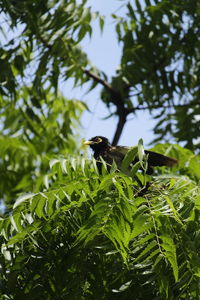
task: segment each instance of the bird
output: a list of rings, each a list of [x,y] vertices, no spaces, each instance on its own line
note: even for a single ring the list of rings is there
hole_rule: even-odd
[[[112,163],[115,162],[117,166],[117,167],[120,171],[122,168],[122,162],[129,150],[133,148],[125,146],[112,146],[107,138],[103,136],[96,136],[86,141],[85,140],[84,145],[89,145],[93,151],[94,153],[94,157],[97,162],[97,166],[99,170],[100,174],[101,172],[102,165],[101,158],[106,162],[108,167],[108,172],[111,167]],[[147,156],[148,168],[147,166],[146,174],[150,175],[153,174],[153,167],[160,166],[166,166],[170,167],[175,166],[178,162],[176,159],[163,155],[159,153],[148,150],[144,150],[144,152]],[[132,166],[133,165],[140,160],[139,159],[137,155],[132,162]],[[137,150],[137,146],[135,146],[136,152]]]

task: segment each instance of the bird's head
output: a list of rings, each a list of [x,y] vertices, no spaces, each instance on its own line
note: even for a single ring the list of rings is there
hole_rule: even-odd
[[[107,138],[102,136],[96,136],[94,137],[89,140],[84,142],[84,145],[89,145],[95,153],[96,152],[103,151],[105,149],[111,146]]]

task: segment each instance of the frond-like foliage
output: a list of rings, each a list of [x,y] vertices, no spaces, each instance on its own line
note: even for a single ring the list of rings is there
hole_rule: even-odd
[[[131,178],[115,169],[113,165],[109,174],[105,168],[102,176],[98,172],[95,161],[90,161],[84,157],[56,158],[50,161],[50,170],[44,179],[46,188],[42,192],[26,194],[19,197],[14,204],[12,214],[0,220],[1,236],[1,282],[3,294],[10,299],[22,299],[26,296],[36,299],[51,299],[57,297],[61,299],[134,299],[191,299],[199,299],[199,278],[200,274],[199,255],[199,212],[200,208],[199,187],[198,183],[200,175],[193,171],[193,161],[199,161],[199,156],[190,157],[191,152],[186,153],[190,163],[181,164],[172,174],[163,169],[157,170],[158,175],[153,178],[133,170]],[[174,145],[170,150],[165,144],[162,148],[163,152],[167,149],[174,153],[178,150],[181,156],[185,156],[185,150]]]

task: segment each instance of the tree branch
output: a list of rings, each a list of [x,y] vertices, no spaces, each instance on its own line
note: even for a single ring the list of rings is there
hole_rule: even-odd
[[[117,144],[123,130],[124,126],[125,125],[128,113],[129,113],[127,108],[125,106],[122,94],[118,90],[114,89],[112,85],[110,85],[107,81],[103,79],[99,76],[91,71],[86,69],[82,67],[82,71],[88,76],[98,83],[100,83],[110,94],[110,100],[116,107],[116,111],[119,118],[116,130],[114,136],[112,144],[115,145]],[[40,35],[39,34],[39,38],[42,43],[51,51],[52,50],[52,46]]]
[[[89,76],[91,78],[102,85],[110,94],[111,96],[111,102],[117,106],[117,108],[125,106],[120,92],[113,88],[107,81],[102,79],[101,77],[94,73],[89,70],[87,70],[84,68],[82,68],[83,72]]]
[[[112,143],[113,146],[117,145],[118,142],[124,128],[126,122],[127,114],[125,111],[124,113],[119,115],[119,118],[116,130],[114,136]]]
[[[103,85],[110,93],[117,94],[117,91],[114,89],[113,88],[109,83],[101,78],[96,74],[90,71],[91,70],[87,70],[83,68],[82,67],[83,72],[89,76],[89,77],[93,79],[97,82]]]
[[[189,103],[185,104],[179,104],[175,105],[171,104],[172,105],[168,104],[170,105],[160,105],[144,106],[138,106],[134,108],[130,109],[127,110],[128,114],[137,110],[144,110],[163,108],[167,108],[165,109],[169,108],[184,107],[189,107],[187,108],[194,106],[198,104],[199,103]]]
[[[124,126],[126,122],[128,113],[129,113],[127,108],[126,108],[124,103],[123,98],[120,92],[115,89],[106,81],[102,79],[97,75],[90,71],[85,69],[83,69],[83,72],[89,76],[91,78],[102,85],[110,94],[111,98],[110,101],[116,106],[117,110],[117,114],[119,118],[117,126],[112,143],[112,145],[116,145],[118,142],[123,130]]]

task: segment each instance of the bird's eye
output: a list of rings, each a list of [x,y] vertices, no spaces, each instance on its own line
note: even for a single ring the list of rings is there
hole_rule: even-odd
[[[98,144],[102,142],[102,139],[101,138],[97,138],[96,143]]]

